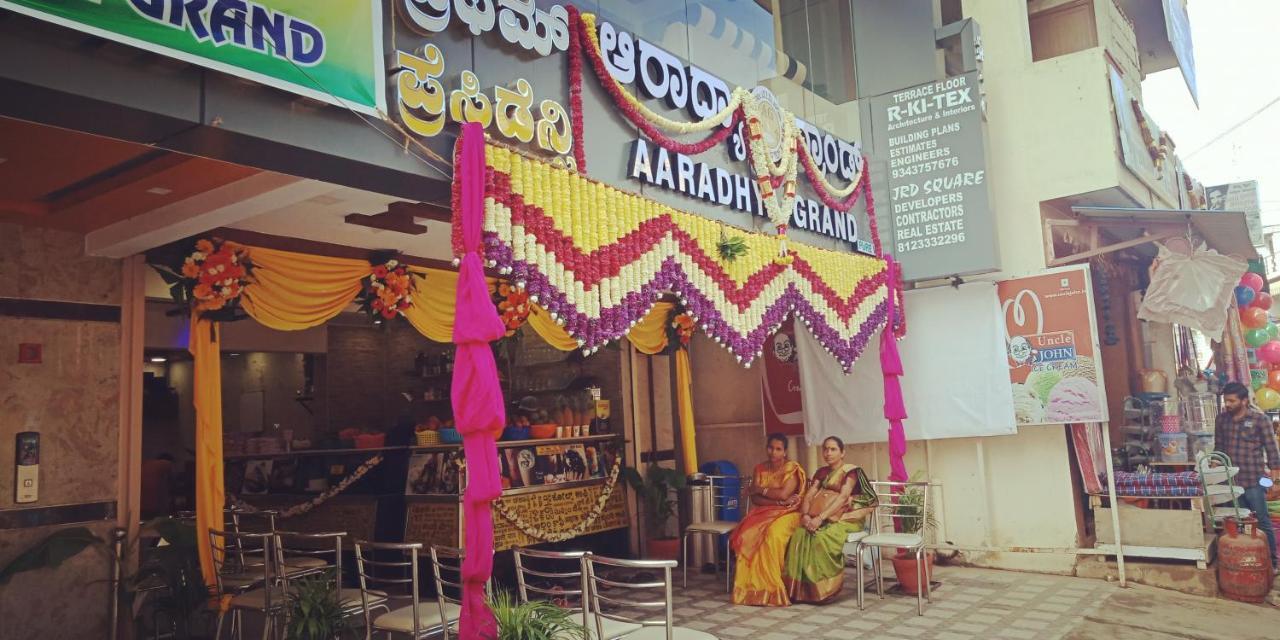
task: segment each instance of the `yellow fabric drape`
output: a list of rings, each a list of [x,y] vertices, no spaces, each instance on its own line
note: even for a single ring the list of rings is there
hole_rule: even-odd
[[[241,305],[250,316],[265,326],[279,330],[300,330],[320,325],[341,313],[358,295],[363,285],[362,280],[373,271],[367,260],[327,257],[249,246],[248,252],[254,266],[252,283],[244,288]]]
[[[695,473],[698,469],[698,459],[696,447],[695,426],[692,402],[692,378],[690,357],[687,349],[677,349],[675,356],[677,403],[677,409],[680,425],[680,433],[684,466],[687,473]]]
[[[196,424],[196,502],[198,547],[202,575],[209,588],[216,587],[216,573],[213,551],[208,543],[208,531],[212,529],[223,530],[224,488],[220,346],[216,324],[193,313],[190,325],[189,350],[193,358],[193,400]]]
[[[675,304],[670,302],[658,302],[628,333],[628,339],[640,352],[649,355],[660,353],[668,347],[667,332],[668,324],[675,309]]]
[[[564,328],[551,319],[549,312],[539,305],[531,304],[527,324],[545,341],[553,347],[561,351],[573,351],[579,347],[576,340],[568,335]]]
[[[442,343],[451,343],[454,325],[457,279],[457,273],[445,271],[410,268],[414,287],[413,302],[404,312],[404,316],[413,327],[430,340]]]

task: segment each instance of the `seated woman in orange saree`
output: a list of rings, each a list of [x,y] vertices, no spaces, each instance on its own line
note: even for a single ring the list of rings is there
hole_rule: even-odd
[[[731,535],[730,544],[737,557],[737,563],[732,600],[735,604],[759,606],[785,606],[790,604],[782,578],[785,551],[789,538],[798,525],[800,518],[798,507],[805,484],[805,474],[800,465],[786,458],[787,440],[783,435],[769,435],[767,446],[768,461],[757,465],[754,472],[750,498],[752,505],[748,514]]]

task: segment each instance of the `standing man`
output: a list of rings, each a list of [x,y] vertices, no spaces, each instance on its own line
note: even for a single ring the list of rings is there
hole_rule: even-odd
[[[1276,540],[1269,514],[1266,498],[1267,488],[1260,484],[1260,478],[1280,479],[1280,454],[1268,416],[1250,407],[1248,388],[1236,381],[1224,386],[1222,394],[1224,411],[1217,417],[1215,428],[1215,448],[1229,457],[1232,465],[1240,468],[1236,481],[1245,491],[1239,502],[1245,507],[1253,511],[1258,521],[1258,527],[1266,536],[1274,570],[1278,566],[1275,546]]]

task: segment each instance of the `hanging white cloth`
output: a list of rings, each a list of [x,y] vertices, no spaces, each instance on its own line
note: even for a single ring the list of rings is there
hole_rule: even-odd
[[[1171,251],[1166,245],[1160,245],[1155,271],[1137,315],[1142,320],[1178,324],[1199,330],[1212,340],[1221,342],[1234,287],[1249,266],[1245,261],[1222,255],[1201,245],[1190,252]]]
[[[901,384],[909,418],[905,423],[908,440],[1016,434],[1012,389],[1004,340],[1003,322],[994,283],[980,282],[953,287],[941,287],[907,292],[904,300],[911,330],[899,346],[905,372]],[[884,413],[883,376],[880,369],[878,334],[872,338],[850,374],[844,376],[839,365],[806,329],[796,330],[807,443],[815,445],[831,434],[850,444],[887,441]]]

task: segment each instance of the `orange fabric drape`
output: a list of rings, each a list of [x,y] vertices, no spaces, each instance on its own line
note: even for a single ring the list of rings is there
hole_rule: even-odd
[[[193,314],[190,324],[189,350],[193,358],[193,398],[196,426],[196,504],[198,545],[202,576],[210,589],[216,586],[216,571],[208,534],[210,529],[223,530],[224,488],[220,347],[216,324]]]
[[[252,283],[245,287],[242,297],[242,306],[249,315],[265,326],[279,330],[300,330],[320,325],[342,312],[358,295],[363,285],[362,280],[373,271],[367,260],[327,257],[250,246],[248,252],[254,266]]]
[[[527,324],[545,341],[553,347],[561,351],[572,351],[580,347],[578,342],[567,334],[564,328],[551,319],[549,312],[539,305],[531,304],[529,314],[527,318]]]

